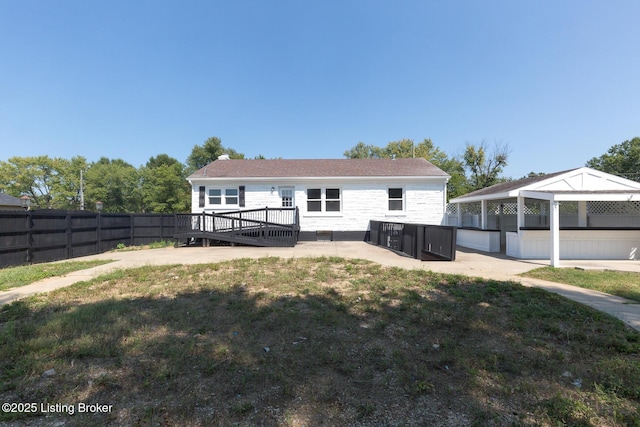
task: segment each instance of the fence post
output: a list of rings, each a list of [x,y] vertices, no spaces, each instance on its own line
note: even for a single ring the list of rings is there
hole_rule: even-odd
[[[101,246],[101,242],[102,238],[101,233],[102,235],[101,218],[101,213],[99,210],[96,215],[96,224],[97,244],[97,252],[98,254],[102,253]]]
[[[132,214],[129,215],[130,223],[130,246],[134,246],[135,242],[134,237],[134,215]]]
[[[65,226],[66,242],[65,246],[66,258],[69,259],[72,257],[72,237],[71,220],[71,216],[68,210],[65,216]]]
[[[27,238],[26,263],[30,263],[33,257],[32,248],[33,244],[32,227],[32,214],[31,210],[26,212],[27,234]]]
[[[174,236],[178,234],[178,214],[176,213],[173,214],[174,220]]]
[[[416,251],[415,258],[420,259],[422,255],[422,251],[424,247],[424,243],[425,237],[426,227],[422,226],[423,225],[418,225],[416,228],[416,232],[414,244],[415,250]]]

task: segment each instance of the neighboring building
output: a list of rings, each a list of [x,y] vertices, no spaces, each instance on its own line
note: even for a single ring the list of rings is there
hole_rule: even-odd
[[[490,252],[505,252],[510,256],[523,259],[549,259],[551,265],[558,266],[560,259],[640,259],[640,183],[585,167],[502,183],[476,191],[451,200],[447,210],[447,224],[458,226],[457,245]]]
[[[7,210],[24,209],[21,203],[21,199],[13,196],[8,195],[4,193],[0,193],[0,210]]]
[[[213,212],[220,213],[245,209],[298,207],[300,219],[300,240],[316,240],[319,235],[330,235],[333,240],[363,240],[371,220],[442,225],[446,204],[446,185],[449,175],[424,159],[344,159],[322,160],[231,160],[224,156],[220,158],[197,171],[187,178],[192,187],[192,213]]]

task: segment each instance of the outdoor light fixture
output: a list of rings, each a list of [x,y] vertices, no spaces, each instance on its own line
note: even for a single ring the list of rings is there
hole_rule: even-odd
[[[20,199],[21,205],[25,210],[29,210],[31,202],[30,197],[26,195],[23,195]]]
[[[275,191],[275,187],[272,186],[271,189],[271,190],[272,195]]]
[[[103,208],[103,202],[99,201],[97,201],[96,204],[96,210],[99,212],[101,212]]]

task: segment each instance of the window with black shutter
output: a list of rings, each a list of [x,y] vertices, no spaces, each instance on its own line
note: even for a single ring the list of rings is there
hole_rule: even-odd
[[[205,206],[205,195],[206,197],[205,190],[205,186],[200,186],[199,189],[199,207],[202,208]]]

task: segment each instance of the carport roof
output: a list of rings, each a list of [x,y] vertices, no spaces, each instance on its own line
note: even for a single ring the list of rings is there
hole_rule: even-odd
[[[640,200],[640,183],[586,167],[573,169],[502,183],[472,192],[457,198],[450,200],[450,203],[467,203],[480,201],[524,197],[558,201],[581,200],[613,200],[636,201]]]

